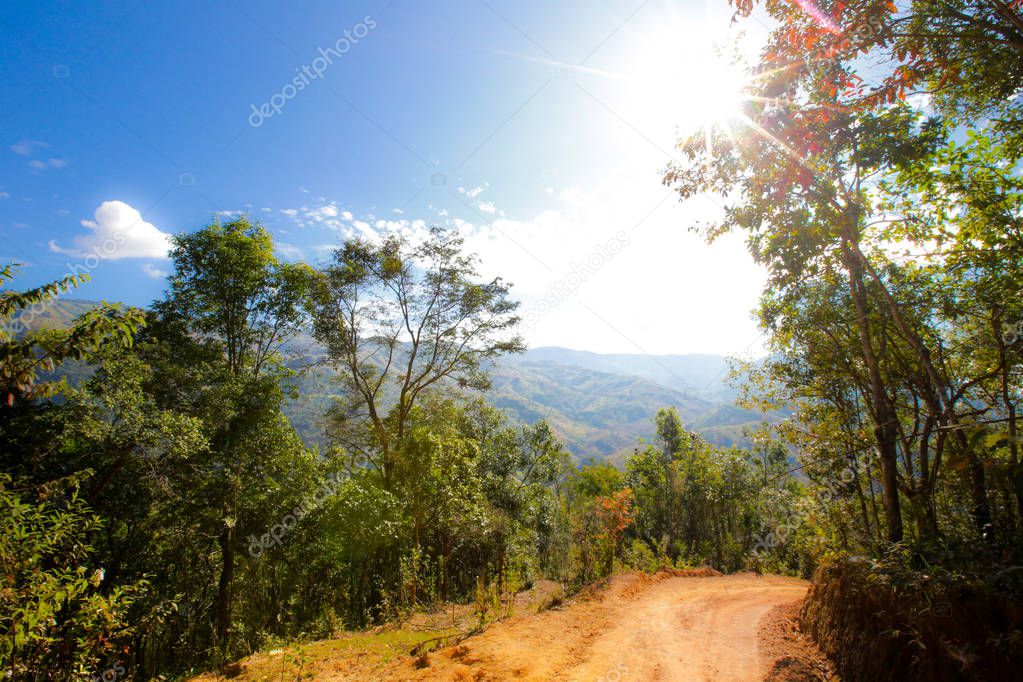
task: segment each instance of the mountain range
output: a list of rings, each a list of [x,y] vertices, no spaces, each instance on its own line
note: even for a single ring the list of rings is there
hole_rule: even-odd
[[[529,423],[546,418],[578,461],[609,460],[618,463],[644,440],[650,440],[654,434],[653,418],[660,407],[676,407],[686,426],[713,443],[726,446],[747,444],[745,429],[762,423],[766,416],[734,406],[735,391],[727,384],[728,364],[724,356],[705,354],[671,355],[603,354],[557,347],[537,347],[518,355],[500,357],[491,368],[493,387],[486,398],[516,422]],[[299,397],[288,405],[286,411],[305,442],[323,444],[323,415],[339,389],[330,368],[322,365],[303,373],[299,380]],[[30,327],[61,327],[97,303],[64,298],[32,318]],[[297,365],[322,357],[322,350],[306,337],[291,345]]]
[[[489,368],[493,383],[486,400],[506,413],[514,422],[529,423],[546,418],[578,461],[609,460],[618,463],[644,440],[650,440],[654,434],[653,420],[658,408],[675,406],[687,427],[713,443],[725,446],[748,444],[745,429],[761,424],[763,415],[734,407],[735,392],[726,382],[729,366],[723,355],[653,355],[600,354],[557,347],[539,347],[495,360]],[[330,368],[320,365],[301,374],[298,399],[287,407],[288,415],[308,443],[323,443],[322,417],[338,389]],[[322,358],[322,351],[306,338],[292,345],[292,352],[299,350],[296,364]]]

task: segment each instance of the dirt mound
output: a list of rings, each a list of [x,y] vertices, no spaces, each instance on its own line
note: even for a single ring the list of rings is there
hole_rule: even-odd
[[[830,662],[807,635],[801,631],[798,621],[802,599],[774,607],[763,619],[758,634],[758,644],[765,657],[772,661],[771,667],[764,682],[835,682],[839,679],[836,675]]]
[[[847,680],[882,680],[942,682],[964,680],[984,681],[1018,679],[1023,663],[1023,605],[987,585],[963,576],[916,572],[878,567],[864,560],[845,558],[822,565],[801,613],[801,623],[834,660],[840,674]]]

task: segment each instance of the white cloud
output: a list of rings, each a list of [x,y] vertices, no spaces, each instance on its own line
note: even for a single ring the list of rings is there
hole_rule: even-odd
[[[46,160],[36,159],[28,160],[28,165],[32,170],[42,171],[51,168],[64,168],[68,163],[67,159],[55,158],[50,158]]]
[[[752,352],[763,352],[757,342],[760,334],[750,313],[756,306],[765,277],[762,269],[753,264],[740,236],[726,236],[711,245],[685,228],[696,220],[710,218],[721,210],[708,199],[694,199],[680,206],[673,195],[625,167],[598,185],[549,192],[553,204],[522,220],[489,215],[482,225],[455,218],[445,221],[466,239],[466,250],[480,254],[483,277],[501,277],[513,283],[512,296],[522,302],[520,314],[534,323],[522,330],[530,346],[556,345],[602,352],[651,353],[740,353],[753,345]],[[613,239],[617,253],[608,256]],[[665,313],[666,300],[671,300],[670,314]],[[608,185],[616,188],[615,192],[603,191]]]
[[[302,249],[294,245],[287,243],[278,241],[275,245],[275,248],[278,253],[287,260],[300,260],[305,257]]]
[[[290,217],[294,217],[297,216],[298,212],[296,209],[280,209],[280,212]]]
[[[34,140],[25,140],[22,140],[10,147],[11,151],[22,156],[30,156],[35,149],[41,149],[49,147],[45,142]]]
[[[272,208],[268,207],[264,207],[260,210],[265,213],[272,213]]]
[[[371,238],[375,237],[377,233],[375,232],[370,224],[361,220],[354,220],[352,224],[355,228],[359,230],[361,234],[360,236]]]
[[[491,202],[480,202],[478,206],[479,210],[485,213],[492,214],[496,212],[496,206]]]
[[[114,260],[126,258],[167,258],[171,247],[171,235],[163,232],[144,220],[138,210],[123,201],[104,201],[94,212],[94,220],[82,220],[81,225],[88,229],[88,233],[74,237],[72,247],[62,247],[54,240],[49,241],[49,248],[56,253],[81,258],[93,255],[100,258]]]
[[[561,191],[558,195],[558,199],[574,206],[580,206],[584,203],[585,195],[579,188],[570,187]]]
[[[143,273],[154,279],[162,279],[167,277],[169,273],[152,265],[152,264],[147,263],[142,266]]]
[[[306,210],[305,213],[306,217],[319,222],[331,218],[335,218],[338,214],[338,210],[336,206],[331,204],[327,204],[310,210]]]
[[[352,221],[353,219],[353,214],[349,211],[343,211],[341,214],[341,218],[346,221]]]
[[[6,192],[0,192],[0,200],[8,199],[10,196],[10,194]]]
[[[467,190],[463,187],[459,187],[458,190],[459,192],[464,194],[470,198],[474,198],[481,194],[486,189],[482,186],[478,186],[471,189]]]

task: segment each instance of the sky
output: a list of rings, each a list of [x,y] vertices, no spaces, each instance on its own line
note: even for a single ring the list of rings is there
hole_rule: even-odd
[[[273,3],[261,0],[34,2],[0,5],[0,261],[24,264],[14,285],[22,289],[78,271],[92,278],[72,296],[144,306],[160,297],[167,284],[169,237],[244,213],[273,232],[281,259],[323,262],[344,239],[398,232],[414,238],[435,224],[459,231],[480,258],[482,275],[510,280],[524,319],[523,334],[531,346],[556,345],[597,352],[660,354],[758,352],[761,342],[753,314],[765,276],[735,234],[708,245],[688,228],[721,209],[705,196],[683,203],[660,183],[678,133],[713,115],[728,75],[715,61],[714,43],[735,38],[752,54],[764,31],[754,21],[737,37],[727,2],[645,0],[562,1],[460,0]]]

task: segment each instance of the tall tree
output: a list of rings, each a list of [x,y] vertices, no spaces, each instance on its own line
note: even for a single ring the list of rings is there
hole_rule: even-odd
[[[425,390],[445,383],[461,388],[484,389],[489,386],[486,362],[501,354],[521,351],[525,345],[513,331],[519,320],[514,313],[519,304],[509,298],[509,285],[498,279],[480,282],[476,256],[462,254],[463,239],[455,233],[435,227],[421,244],[413,245],[399,236],[390,236],[376,244],[361,240],[348,241],[334,253],[333,261],[321,270],[314,294],[314,335],[326,348],[329,359],[345,380],[348,399],[334,411],[334,426],[340,442],[357,460],[371,464],[380,474],[386,490],[395,483],[401,445],[408,432],[411,414]]]
[[[301,447],[279,412],[283,401],[282,382],[288,373],[279,361],[281,348],[301,327],[309,274],[307,266],[282,263],[275,257],[270,233],[242,217],[225,224],[213,223],[198,231],[175,236],[171,256],[174,266],[167,297],[155,305],[164,339],[177,338],[170,348],[171,362],[184,369],[184,381],[164,387],[168,399],[192,403],[207,426],[212,458],[209,469],[212,501],[219,509],[218,541],[221,563],[216,600],[216,633],[219,646],[226,651],[231,639],[232,610],[241,495],[266,471],[264,461],[282,450],[294,452]],[[196,394],[188,374],[207,386],[206,396]],[[268,428],[278,434],[268,439]]]

